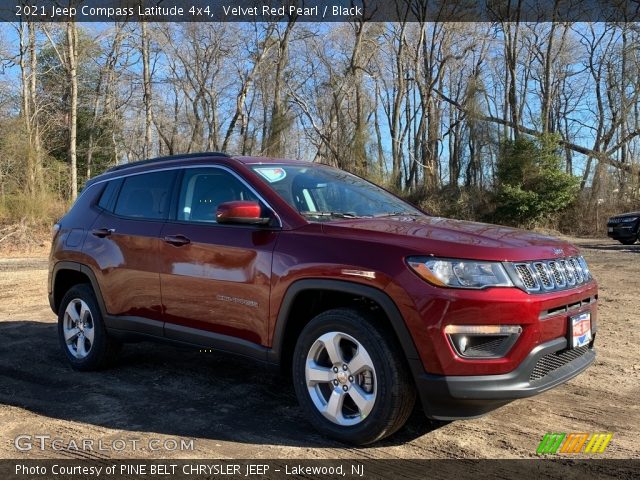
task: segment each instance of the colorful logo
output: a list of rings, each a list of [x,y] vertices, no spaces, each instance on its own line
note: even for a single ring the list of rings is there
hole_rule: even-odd
[[[590,453],[594,454],[603,453],[614,433],[574,433],[546,433],[539,445],[536,452],[538,454],[569,454]]]

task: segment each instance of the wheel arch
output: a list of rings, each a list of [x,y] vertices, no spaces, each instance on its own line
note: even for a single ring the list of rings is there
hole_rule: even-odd
[[[51,295],[50,293],[49,302],[52,309],[57,315],[60,307],[60,303],[67,291],[75,285],[86,283],[90,284],[93,290],[101,312],[105,316],[106,312],[98,282],[91,268],[81,263],[68,261],[61,261],[56,263],[53,269],[52,276]]]
[[[325,292],[335,295],[341,295],[352,298],[356,297],[368,300],[376,305],[384,315],[394,333],[406,359],[412,368],[419,362],[419,357],[416,347],[402,316],[394,301],[383,291],[378,288],[349,281],[325,279],[303,279],[295,282],[288,288],[281,304],[274,329],[272,347],[269,353],[269,362],[286,366],[290,360],[288,356],[292,353],[292,348],[300,332],[312,317],[333,307],[323,308],[314,313],[314,305],[310,307],[310,318],[297,322],[292,318],[297,304],[306,292]]]

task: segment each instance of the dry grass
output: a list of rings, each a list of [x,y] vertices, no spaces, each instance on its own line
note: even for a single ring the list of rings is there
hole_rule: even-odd
[[[0,226],[0,257],[41,255],[47,252],[50,246],[50,231],[41,226],[36,227],[24,220],[17,223]]]
[[[50,194],[45,194],[34,197],[23,194],[14,194],[0,197],[0,256],[19,256],[45,253],[49,249],[52,225],[63,215],[67,207],[67,203]]]

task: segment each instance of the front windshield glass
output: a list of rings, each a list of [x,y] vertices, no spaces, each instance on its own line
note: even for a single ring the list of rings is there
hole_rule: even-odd
[[[315,167],[283,165],[254,165],[253,169],[268,185],[296,210],[309,219],[324,221],[339,218],[369,218],[391,216],[420,216],[421,212],[377,186],[344,171],[320,166]]]

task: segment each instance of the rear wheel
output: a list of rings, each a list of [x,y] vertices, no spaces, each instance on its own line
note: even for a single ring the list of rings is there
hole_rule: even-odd
[[[323,434],[348,443],[363,444],[371,443],[391,434],[403,426],[411,412],[415,402],[415,393],[408,370],[399,347],[388,332],[366,313],[350,309],[342,308],[327,311],[314,318],[302,331],[294,352],[293,371],[294,385],[299,402],[308,419]]]
[[[73,287],[68,291],[61,302],[58,318],[58,333],[61,346],[72,367],[77,370],[95,370],[105,366],[116,356],[119,344],[108,336],[103,321],[93,290],[88,284],[81,284]]]

